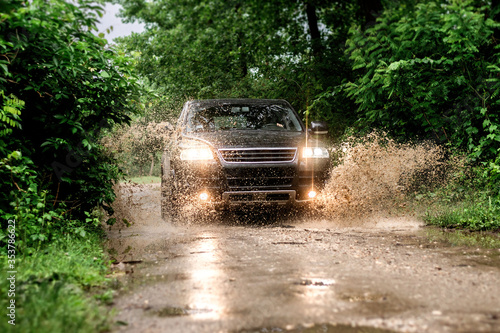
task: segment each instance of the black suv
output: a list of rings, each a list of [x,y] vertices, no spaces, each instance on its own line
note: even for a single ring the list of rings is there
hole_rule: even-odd
[[[242,99],[218,99],[216,100],[195,100],[186,102],[180,116],[170,144],[165,148],[162,158],[162,216],[166,218],[176,215],[184,200],[193,200],[220,208],[239,207],[247,205],[295,205],[312,201],[323,187],[326,180],[330,162],[329,154],[320,138],[327,134],[327,126],[322,122],[312,122],[310,131],[306,127],[290,104],[284,100]]]

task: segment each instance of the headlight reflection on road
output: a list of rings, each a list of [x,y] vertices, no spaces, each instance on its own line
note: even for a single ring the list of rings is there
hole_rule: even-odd
[[[337,282],[333,279],[311,278],[307,277],[302,279],[299,284],[300,288],[299,288],[303,306],[305,313],[309,313],[312,315],[316,315],[320,312],[325,310],[324,305],[336,298],[335,293],[333,286]]]
[[[208,232],[204,232],[199,236],[197,241],[192,244],[196,245],[192,249],[190,253],[192,257],[191,264],[189,273],[193,282],[194,287],[188,291],[187,299],[189,306],[189,312],[197,318],[218,320],[222,315],[225,310],[225,303],[223,298],[224,292],[222,288],[221,282],[227,279],[221,268],[220,258],[217,252],[219,244],[217,238]]]

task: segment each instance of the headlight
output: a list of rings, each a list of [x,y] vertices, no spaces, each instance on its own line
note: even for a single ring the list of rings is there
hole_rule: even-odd
[[[180,159],[186,161],[209,160],[213,160],[214,158],[212,151],[209,146],[201,142],[194,140],[184,140],[180,145],[181,150]]]
[[[323,147],[304,147],[303,150],[303,157],[306,158],[328,158],[329,154],[327,149]]]

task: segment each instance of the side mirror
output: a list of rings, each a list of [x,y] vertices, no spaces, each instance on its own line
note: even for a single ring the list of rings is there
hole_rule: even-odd
[[[326,135],[328,132],[328,126],[326,122],[322,121],[312,121],[310,127],[312,134],[317,135]]]

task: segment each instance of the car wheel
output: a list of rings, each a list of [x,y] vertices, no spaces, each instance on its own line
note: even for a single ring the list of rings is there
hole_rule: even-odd
[[[161,215],[164,220],[169,220],[175,222],[178,212],[177,201],[176,203],[175,192],[174,179],[171,167],[169,152],[164,152],[162,156],[161,171]]]

